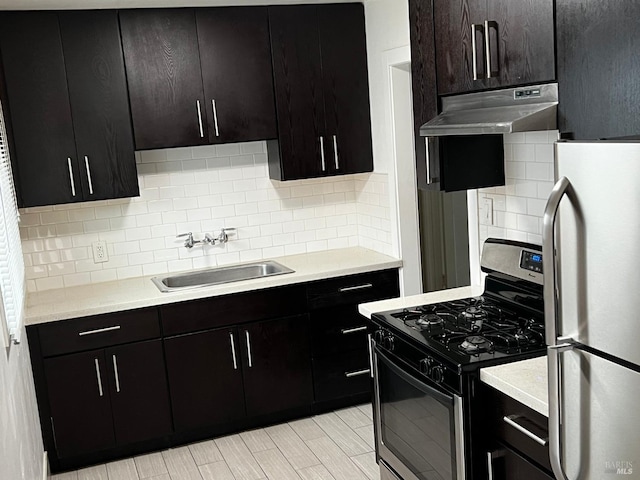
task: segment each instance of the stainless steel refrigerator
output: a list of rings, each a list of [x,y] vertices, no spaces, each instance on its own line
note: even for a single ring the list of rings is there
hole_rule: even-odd
[[[558,141],[555,147],[555,186],[549,198],[544,215],[543,247],[546,335],[548,348],[550,458],[557,479],[582,480],[640,479],[640,143],[615,141]]]

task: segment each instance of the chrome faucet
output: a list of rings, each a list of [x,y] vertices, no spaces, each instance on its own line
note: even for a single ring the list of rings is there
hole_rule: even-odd
[[[213,245],[227,243],[229,240],[229,236],[227,232],[235,232],[237,228],[222,228],[220,233],[217,237],[213,237],[208,233],[204,233],[204,240],[194,240],[192,232],[189,232],[177,235],[176,238],[180,238],[187,237],[183,244],[186,248],[190,249],[196,244],[201,243],[207,245]]]

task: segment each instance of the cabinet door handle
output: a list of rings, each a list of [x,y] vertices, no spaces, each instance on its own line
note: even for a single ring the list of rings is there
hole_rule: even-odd
[[[368,338],[368,351],[369,355],[370,371],[370,377],[373,378],[373,355],[372,344],[373,340],[371,332],[370,334],[369,332],[367,336]]]
[[[252,366],[252,356],[251,351],[250,336],[249,332],[245,329],[245,334],[247,347],[248,363],[249,368],[253,367]]]
[[[99,396],[102,397],[103,395],[103,391],[99,363],[98,358],[94,359],[95,364],[96,374],[98,386]]]
[[[120,388],[119,375],[116,355],[113,355],[112,357],[114,372],[116,391],[118,393],[120,392]]]
[[[324,140],[323,136],[320,136],[319,139],[320,146],[321,162],[321,167],[322,173],[326,171],[325,157],[324,150]]]
[[[498,34],[498,26],[497,22],[485,20],[484,25],[484,35],[483,33],[485,44],[486,70],[486,78],[488,79],[499,76],[499,62],[497,68],[494,72],[492,69],[491,55],[490,40],[490,32],[489,34],[490,26],[494,28],[496,32],[496,38]],[[500,42],[496,42],[496,46],[498,46]],[[499,54],[497,51],[496,54],[499,59]]]
[[[497,458],[499,458],[505,455],[505,453],[502,449],[497,451],[491,452],[487,452],[487,464],[488,480],[494,480],[493,464],[493,460]]]
[[[75,186],[74,182],[71,159],[70,157],[67,158],[70,183],[72,195],[74,198],[76,195]]]
[[[88,156],[84,156],[86,172],[88,181],[89,191],[90,194],[93,195],[92,179],[91,176],[89,162]]]
[[[335,166],[336,170],[339,170],[339,159],[338,150],[337,139],[337,135],[333,135],[334,158]]]
[[[372,369],[366,368],[368,369],[364,369],[350,372],[345,372],[345,377],[350,378],[363,375],[370,374],[371,370]]]
[[[344,335],[358,332],[362,331],[366,331],[368,327],[366,325],[364,326],[357,327],[346,329],[342,329],[341,332]]]
[[[533,440],[542,446],[548,446],[548,438],[542,438],[527,429],[514,421],[521,417],[518,415],[510,415],[503,417],[503,421],[514,428]]]
[[[105,333],[105,332],[118,330],[122,327],[118,325],[114,326],[98,329],[86,331],[79,332],[78,335],[81,336],[91,335],[101,333]]]
[[[217,111],[215,99],[212,99],[212,109],[214,120],[214,125],[215,133],[216,137],[219,137],[219,129],[218,124]]]
[[[236,355],[234,338],[233,335],[233,331],[229,333],[231,349],[233,364],[234,370],[237,370],[237,360]]]
[[[200,101],[198,99],[196,102],[197,106],[197,110],[199,126],[200,137],[204,139],[204,134],[203,127],[201,109]]]
[[[472,60],[473,80],[479,80],[478,74],[477,61],[477,47],[476,34],[479,30],[481,32],[484,38],[486,39],[483,25],[477,24],[471,24],[472,44]]]
[[[339,289],[339,292],[342,293],[350,291],[366,289],[374,287],[373,286],[373,284],[369,283],[361,285],[348,287],[343,287]]]

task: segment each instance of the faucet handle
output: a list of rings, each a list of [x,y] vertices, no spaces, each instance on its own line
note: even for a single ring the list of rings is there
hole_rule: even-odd
[[[184,243],[185,248],[192,248],[194,244],[193,236],[192,232],[186,232],[188,233],[179,234],[175,237],[178,238],[187,237],[187,238]]]
[[[229,232],[235,232],[237,229],[233,227],[231,228],[223,228],[220,230],[224,233]]]

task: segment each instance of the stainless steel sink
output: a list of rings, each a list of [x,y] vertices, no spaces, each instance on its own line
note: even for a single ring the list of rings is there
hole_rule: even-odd
[[[154,277],[151,279],[161,292],[167,292],[227,283],[290,273],[294,271],[274,261],[269,260],[254,263],[231,266],[221,267],[159,277]]]

